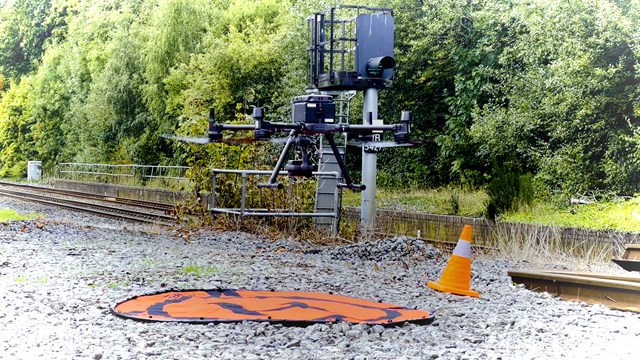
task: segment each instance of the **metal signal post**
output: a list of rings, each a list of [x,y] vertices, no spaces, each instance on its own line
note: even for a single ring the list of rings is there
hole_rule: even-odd
[[[362,184],[366,187],[361,194],[361,201],[360,224],[362,235],[366,238],[370,237],[375,228],[376,195],[377,191],[377,149],[370,149],[363,145],[362,150]],[[368,88],[364,94],[363,117],[363,124],[373,125],[373,119],[378,119],[378,89],[374,88]],[[380,133],[373,135],[380,137]]]

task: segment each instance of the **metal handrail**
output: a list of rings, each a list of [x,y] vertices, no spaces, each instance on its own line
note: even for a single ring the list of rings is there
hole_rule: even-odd
[[[215,213],[235,215],[239,216],[284,217],[308,217],[312,218],[327,217],[332,218],[332,232],[336,235],[338,227],[338,222],[340,214],[338,207],[339,202],[340,190],[337,186],[334,193],[335,200],[333,208],[331,212],[321,213],[293,212],[280,209],[267,209],[247,208],[246,204],[247,186],[247,176],[271,175],[273,171],[259,170],[241,170],[219,169],[212,169],[212,186],[209,210],[212,214]],[[216,206],[216,179],[218,174],[228,174],[241,175],[241,203],[239,208],[220,208]],[[328,177],[338,180],[342,177],[339,172],[313,172],[312,176],[318,178],[322,177],[326,178]],[[277,174],[282,177],[288,175],[287,171],[282,171]]]

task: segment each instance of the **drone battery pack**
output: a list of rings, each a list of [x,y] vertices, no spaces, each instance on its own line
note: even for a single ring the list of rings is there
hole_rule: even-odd
[[[335,104],[331,96],[323,95],[305,95],[294,97],[292,101],[292,116],[293,122],[298,123],[314,124],[331,123],[335,123]]]

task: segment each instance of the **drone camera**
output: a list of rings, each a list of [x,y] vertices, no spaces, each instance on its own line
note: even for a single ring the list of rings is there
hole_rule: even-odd
[[[335,123],[335,104],[331,96],[323,95],[304,95],[300,96],[294,97],[292,101],[292,119],[294,123],[316,124],[327,123]]]
[[[313,175],[312,173],[318,170],[318,166],[314,164],[306,163],[301,160],[289,160],[285,167],[285,171],[287,171],[290,176],[299,176],[310,177]]]

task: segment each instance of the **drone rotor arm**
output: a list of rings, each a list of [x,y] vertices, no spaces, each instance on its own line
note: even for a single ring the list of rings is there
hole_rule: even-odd
[[[208,138],[209,142],[219,142],[223,140],[223,136],[222,131],[227,130],[237,131],[244,130],[252,130],[256,127],[252,125],[223,124],[215,123],[215,113],[214,108],[210,108],[209,112],[208,129]]]
[[[288,131],[295,130],[298,132],[302,130],[303,130],[303,125],[298,123],[284,123],[272,122],[267,124],[270,130],[275,131],[285,132]]]
[[[401,117],[401,121],[399,124],[379,125],[355,125],[343,124],[337,125],[337,130],[348,133],[367,134],[376,131],[390,131],[394,132],[394,141],[400,144],[405,143],[409,143],[410,126],[411,118],[411,113],[407,111],[403,111]]]
[[[234,131],[254,130],[256,129],[255,125],[241,124],[216,124],[214,128],[218,131],[225,131],[223,130]]]

